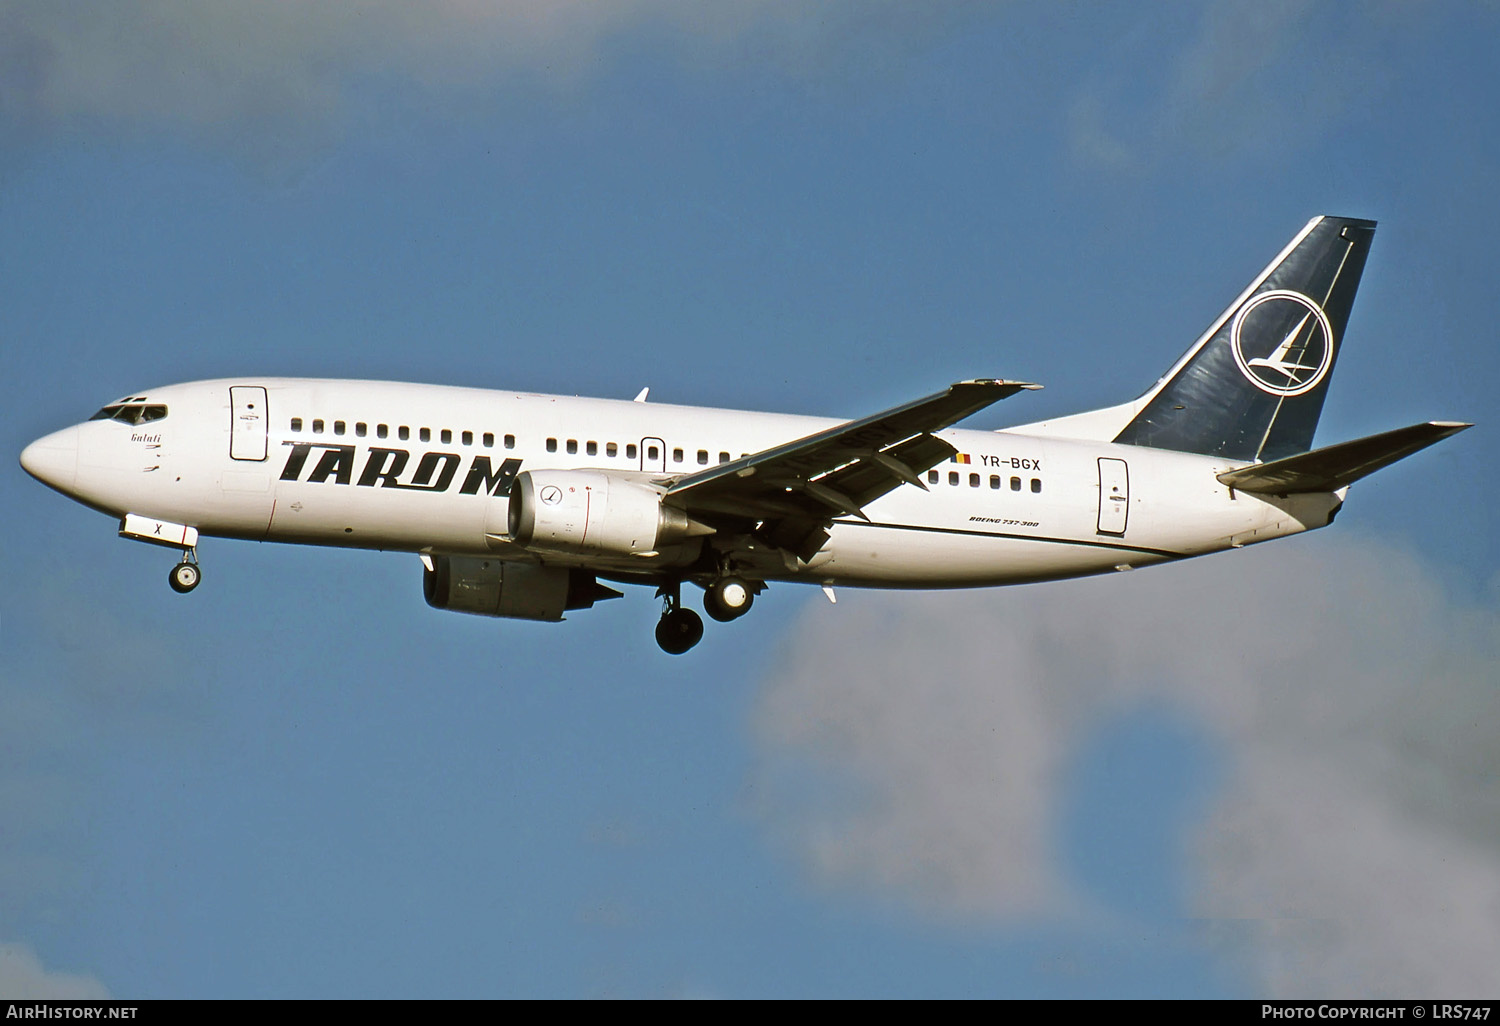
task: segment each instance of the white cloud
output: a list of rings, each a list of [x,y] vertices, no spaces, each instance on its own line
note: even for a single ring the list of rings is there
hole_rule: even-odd
[[[805,794],[801,768],[773,762],[762,789],[780,802],[795,788],[797,808],[788,827],[822,875],[913,892],[925,904],[955,912],[968,908],[996,914],[1035,912],[1060,899],[1046,838],[1060,726],[1047,697],[1023,682],[1039,676],[1044,655],[1025,631],[966,630],[949,621],[957,605],[909,598],[904,602],[846,603],[807,622],[764,698],[760,725],[762,738],[783,752],[804,753],[838,776],[819,793]]]
[[[1425,27],[1426,14],[1400,5],[1363,5],[1355,16],[1339,6],[1307,0],[1236,0],[1181,10],[1196,14],[1196,23],[1179,37],[1175,18],[1153,8],[1141,8],[1141,26],[1099,57],[1097,74],[1083,84],[1069,111],[1070,141],[1077,156],[1112,170],[1141,171],[1184,157],[1253,157],[1280,160],[1343,119],[1368,112],[1388,83],[1390,63],[1381,56]]]
[[[1188,903],[1272,991],[1283,995],[1489,993],[1500,981],[1500,766],[1491,731],[1500,718],[1500,621],[1494,608],[1448,597],[1427,567],[1400,552],[1320,537],[1108,578],[964,594],[860,595],[835,607],[816,607],[768,682],[759,713],[764,760],[758,791],[767,822],[824,880],[895,895],[936,915],[1073,915],[1080,909],[1056,851],[1062,768],[1101,718],[1150,701],[1182,710],[1225,745],[1228,780],[1189,844]]]
[[[10,111],[45,120],[77,115],[206,122],[293,113],[319,115],[334,107],[349,75],[390,71],[436,78],[474,72],[484,59],[562,59],[572,47],[588,46],[587,29],[599,30],[602,19],[580,19],[581,3],[530,4],[445,2],[419,6],[383,1],[346,3],[200,4],[176,0],[139,0],[99,6],[83,18],[65,4],[11,4],[2,13],[8,41],[4,91]]]
[[[630,36],[649,35],[664,58],[712,75],[746,68],[803,82],[833,82],[896,66],[946,32],[965,5],[872,5],[851,0],[748,0],[732,4],[706,4],[683,0],[432,0],[418,5],[402,0],[284,0],[274,3],[199,3],[192,0],[124,0],[90,7],[83,17],[77,5],[0,0],[0,165],[18,159],[51,132],[157,133],[217,149],[270,181],[293,182],[320,162],[351,132],[386,133],[392,124],[415,123],[501,97],[518,104],[565,103],[609,71],[616,53],[631,53]]]
[[[201,670],[184,665],[181,642],[115,605],[79,598],[98,586],[62,575],[33,585],[24,612],[7,613],[7,637],[25,641],[0,647],[0,821],[5,826],[5,843],[0,846],[0,936],[30,935],[38,922],[68,920],[84,893],[99,841],[90,826],[107,789],[101,768],[124,746],[180,743],[196,735],[202,713]]]
[[[1242,950],[1270,991],[1283,996],[1408,997],[1464,993],[1491,994],[1500,980],[1500,854],[1406,808],[1396,796],[1320,755],[1294,757],[1283,751],[1250,754],[1246,770],[1199,838],[1199,912],[1210,919],[1235,924],[1242,932]]]
[[[902,4],[878,7],[835,0],[813,5],[785,0],[751,0],[734,4],[705,4],[673,0],[547,0],[438,0],[420,5],[398,0],[208,4],[182,0],[124,0],[91,8],[85,18],[72,5],[12,2],[0,6],[0,113],[22,121],[49,122],[78,116],[205,125],[323,120],[340,107],[349,89],[382,76],[396,76],[436,86],[468,85],[520,70],[560,84],[591,74],[607,39],[640,25],[666,29],[681,40],[684,56],[707,51],[719,59],[753,55],[790,71],[815,66],[840,47],[883,41],[885,49],[904,47],[948,22],[946,9],[909,12]]]
[[[50,971],[45,968],[32,950],[23,943],[0,944],[0,998],[10,1000],[100,1000],[109,998],[109,992],[99,980],[88,975]]]

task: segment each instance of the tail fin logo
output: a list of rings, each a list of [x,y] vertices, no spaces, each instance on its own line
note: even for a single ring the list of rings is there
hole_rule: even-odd
[[[1230,340],[1235,361],[1240,370],[1255,387],[1267,393],[1283,397],[1293,397],[1309,392],[1324,379],[1333,363],[1334,341],[1329,319],[1319,305],[1301,293],[1284,290],[1270,290],[1255,296],[1243,305],[1233,319]]]

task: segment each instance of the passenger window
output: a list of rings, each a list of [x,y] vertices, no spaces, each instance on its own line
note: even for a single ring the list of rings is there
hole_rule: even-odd
[[[1002,479],[997,475],[990,475],[990,487],[996,490],[1000,489],[1002,485]]]
[[[954,471],[949,473],[949,485],[954,486],[958,485],[960,476],[958,472]]]
[[[721,451],[718,455],[718,462],[721,464],[730,462],[730,456],[728,452]]]
[[[976,488],[980,486],[981,475],[972,472],[969,476],[969,483],[970,487]]]
[[[290,429],[293,432],[301,432],[303,427],[303,422],[301,417],[295,417],[291,418]]]
[[[341,420],[334,421],[333,432],[336,435],[344,435],[346,428],[346,423]]]
[[[616,457],[618,453],[618,449],[617,444],[613,442],[606,443],[606,456],[612,458]]]
[[[568,439],[566,444],[567,452],[570,454],[577,454],[578,450],[578,442],[574,439]]]
[[[312,423],[312,430],[314,434],[321,434],[324,430],[324,421],[321,419],[314,419]]]
[[[399,440],[408,440],[410,436],[410,430],[408,426],[403,425],[398,428],[398,434]]]
[[[928,473],[928,483],[933,484],[938,483],[941,474],[936,470],[930,470]]]
[[[451,429],[441,429],[440,434],[440,440],[442,444],[451,444],[453,436]]]
[[[376,426],[376,434],[378,438],[385,439],[388,437],[389,431],[388,425],[381,423]]]
[[[363,422],[356,422],[355,431],[356,436],[361,437],[365,437],[367,433],[367,425]]]
[[[473,432],[467,430],[462,432],[461,439],[463,446],[473,446]]]
[[[482,445],[487,448],[493,447],[495,438],[493,433],[487,432],[482,435]]]
[[[517,443],[514,435],[508,434],[504,436],[504,444],[506,449],[513,449]]]
[[[430,442],[431,438],[431,428],[423,427],[419,429],[419,440],[423,442]]]
[[[546,452],[553,453],[557,452],[557,440],[554,438],[548,438],[546,441]]]
[[[1022,486],[1020,477],[1012,477],[1010,480],[1010,487],[1012,491],[1020,491]]]
[[[680,448],[675,448],[673,451],[673,461],[679,463],[683,462],[684,456],[684,451]]]
[[[632,443],[628,443],[626,449],[626,458],[633,460],[637,458],[638,448],[636,444]]]
[[[659,458],[659,449],[654,445],[648,447],[647,454],[648,459],[654,461]]]
[[[1033,493],[1040,493],[1042,489],[1042,483],[1040,479],[1033,478],[1030,484],[1032,494]]]
[[[586,454],[592,456],[597,455],[598,451],[597,441],[590,441],[586,442]]]
[[[699,465],[707,465],[709,457],[708,450],[698,450],[697,457],[697,461]]]

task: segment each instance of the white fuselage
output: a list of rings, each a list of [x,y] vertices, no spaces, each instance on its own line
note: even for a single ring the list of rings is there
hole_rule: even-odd
[[[505,536],[509,482],[519,470],[590,468],[676,478],[827,429],[834,419],[428,385],[312,379],[233,379],[171,385],[145,394],[169,410],[165,418],[136,425],[110,420],[88,421],[43,440],[53,454],[50,485],[115,517],[131,513],[196,527],[202,535],[454,555],[523,556]],[[950,429],[938,434],[961,455],[921,475],[927,490],[906,484],[864,507],[869,520],[843,514],[834,520],[827,543],[805,562],[772,551],[739,553],[759,577],[861,586],[917,588],[996,585],[1090,574],[1207,553],[1325,526],[1342,496],[1330,493],[1273,497],[1231,492],[1214,475],[1241,465],[1235,461],[1134,446],[1017,433]],[[699,548],[691,543],[644,556],[545,558],[622,576],[657,573],[691,562]],[[71,476],[62,454],[77,449]]]

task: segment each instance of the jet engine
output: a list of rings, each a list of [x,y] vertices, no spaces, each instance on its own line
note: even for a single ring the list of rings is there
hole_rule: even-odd
[[[576,470],[540,470],[520,473],[511,486],[508,510],[508,531],[511,541],[544,550],[611,555],[649,555],[674,542],[714,533],[714,529],[691,519],[685,512],[663,504],[662,492],[643,481],[632,480],[602,471]]]
[[[621,597],[622,593],[598,583],[594,575],[583,570],[475,557],[433,556],[431,569],[424,571],[424,593],[427,603],[436,608],[489,616],[560,622],[566,610],[589,608],[597,601]]]

